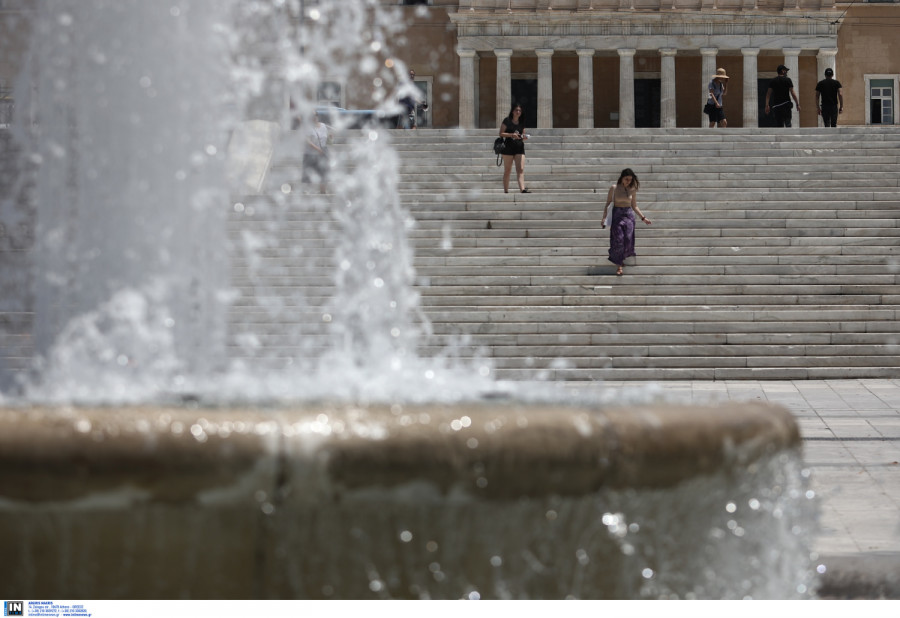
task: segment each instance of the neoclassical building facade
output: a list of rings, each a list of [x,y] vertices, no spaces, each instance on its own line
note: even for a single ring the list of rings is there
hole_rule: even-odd
[[[430,126],[495,127],[515,102],[525,106],[528,125],[538,128],[697,127],[707,124],[702,112],[710,76],[723,67],[730,77],[725,107],[731,127],[765,126],[772,121],[763,113],[765,92],[780,63],[786,65],[801,101],[799,126],[816,126],[815,85],[830,67],[844,87],[845,111],[838,124],[892,124],[897,122],[897,79],[900,72],[900,6],[897,2],[835,3],[831,0],[475,0],[418,2],[382,0],[382,4],[401,4],[409,27],[396,52],[416,71],[431,100]]]
[[[496,128],[514,101],[524,106],[527,127],[546,128],[699,127],[708,124],[702,112],[711,75],[723,67],[730,78],[725,104],[729,127],[754,127],[772,124],[764,112],[765,91],[779,64],[787,65],[802,106],[793,125],[811,128],[819,123],[815,105],[815,86],[829,67],[843,86],[845,106],[839,125],[897,124],[900,113],[900,0],[608,0],[359,0],[361,5],[377,5],[394,12],[397,24],[406,28],[382,50],[416,71],[416,83],[426,94],[430,107],[420,120],[420,127]],[[0,0],[0,128],[9,120],[13,102],[12,86],[27,38],[31,0]],[[361,74],[355,77],[325,76],[326,87],[320,87],[320,103],[352,109],[370,109],[383,103],[373,99],[373,79]],[[278,6],[302,6],[307,12],[330,0],[304,0],[298,4],[267,0]]]

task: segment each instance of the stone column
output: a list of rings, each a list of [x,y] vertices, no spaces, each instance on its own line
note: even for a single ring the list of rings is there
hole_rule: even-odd
[[[836,64],[836,55],[838,52],[838,48],[823,48],[818,51],[817,56],[817,81],[824,79],[824,71],[830,67],[835,74],[835,79],[840,79],[837,77]]]
[[[759,48],[742,48],[743,62],[743,126],[746,128],[753,128],[758,127],[758,107],[759,109],[757,78],[758,74],[758,64],[757,59],[759,52]]]
[[[835,73],[835,79],[839,80],[836,69],[836,60],[837,48],[828,48],[824,49],[820,49],[817,55],[817,82],[825,78],[824,73],[827,68],[831,68]],[[817,114],[817,123],[819,127],[824,126],[821,115]]]
[[[494,52],[497,58],[496,95],[496,120],[494,124],[499,127],[500,124],[509,112],[511,105],[511,78],[510,61],[513,51],[510,49],[495,49]]]
[[[634,74],[634,57],[636,50],[631,48],[617,50],[620,57],[619,111],[619,128],[633,128],[635,124]]]
[[[537,115],[539,128],[553,128],[552,72],[552,61],[553,49],[537,49],[536,52],[538,59],[538,106]]]
[[[802,49],[796,48],[783,48],[784,60],[784,65],[789,68],[788,76],[792,81],[794,85],[794,90],[799,99],[801,95],[799,76],[799,56]],[[800,117],[798,113],[793,113],[794,121],[792,124],[795,127],[800,127]]]
[[[703,113],[702,108],[708,99],[708,86],[711,79],[711,76],[715,74],[717,67],[717,48],[701,48],[700,50],[702,57],[702,69],[701,82],[703,90],[703,98],[700,107],[701,127],[709,127],[709,117]]]
[[[474,129],[476,125],[476,96],[475,92],[476,84],[476,73],[475,66],[477,55],[476,50],[469,50],[457,49],[457,53],[460,59],[459,98],[459,126],[464,129]]]
[[[594,101],[593,78],[593,58],[596,51],[592,49],[576,49],[579,59],[579,90],[578,113],[578,128],[594,128]]]
[[[661,108],[660,112],[661,124],[661,128],[676,128],[676,90],[675,57],[677,50],[673,48],[665,48],[659,50],[661,57]]]

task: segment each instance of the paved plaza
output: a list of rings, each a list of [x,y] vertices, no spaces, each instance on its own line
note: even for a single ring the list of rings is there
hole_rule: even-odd
[[[820,498],[821,531],[814,548],[823,555],[900,552],[900,379],[853,379],[849,380],[793,381],[679,381],[654,383],[673,401],[701,403],[724,399],[736,401],[764,401],[784,406],[796,416],[803,438],[804,458],[812,473],[812,486]],[[606,382],[606,387],[626,387],[634,383]]]

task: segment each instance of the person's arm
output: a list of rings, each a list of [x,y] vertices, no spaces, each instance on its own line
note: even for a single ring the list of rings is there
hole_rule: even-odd
[[[766,93],[765,104],[765,113],[768,114],[770,110],[770,99],[772,92],[773,92],[771,87],[769,87]]]
[[[601,219],[601,228],[605,229],[606,225],[605,224],[606,219],[608,210],[613,199],[614,194],[615,186],[614,186],[609,189],[606,202]]]
[[[801,110],[799,100],[797,96],[793,87],[790,90],[790,94],[791,96],[794,100],[796,104],[796,108],[798,112]]]
[[[819,90],[817,88],[816,93],[816,101],[817,115],[821,115],[821,105],[820,100],[821,94]]]
[[[645,224],[649,225],[652,223],[649,218],[645,217],[638,207],[636,200],[636,191],[632,194],[631,201],[631,207],[635,213],[637,213],[640,218]]]
[[[324,154],[324,150],[314,141],[312,135],[309,135],[307,139],[307,143],[316,151],[321,154]]]
[[[843,100],[842,88],[839,88],[838,91],[839,109],[839,113],[843,112],[844,101]]]
[[[507,132],[507,127],[505,122],[501,124],[500,137],[516,139],[522,139],[518,132],[513,133]]]

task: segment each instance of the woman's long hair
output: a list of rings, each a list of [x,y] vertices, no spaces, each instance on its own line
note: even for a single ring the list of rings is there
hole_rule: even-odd
[[[636,192],[639,188],[639,182],[638,178],[631,168],[625,168],[621,173],[619,178],[617,182],[617,186],[622,184],[623,179],[626,177],[631,176],[633,180],[632,186]]]
[[[524,111],[523,107],[519,104],[516,103],[511,106],[508,116],[505,120],[512,122],[512,118],[513,112],[518,108],[523,112],[520,116],[520,123],[522,120],[522,116],[524,116]]]

